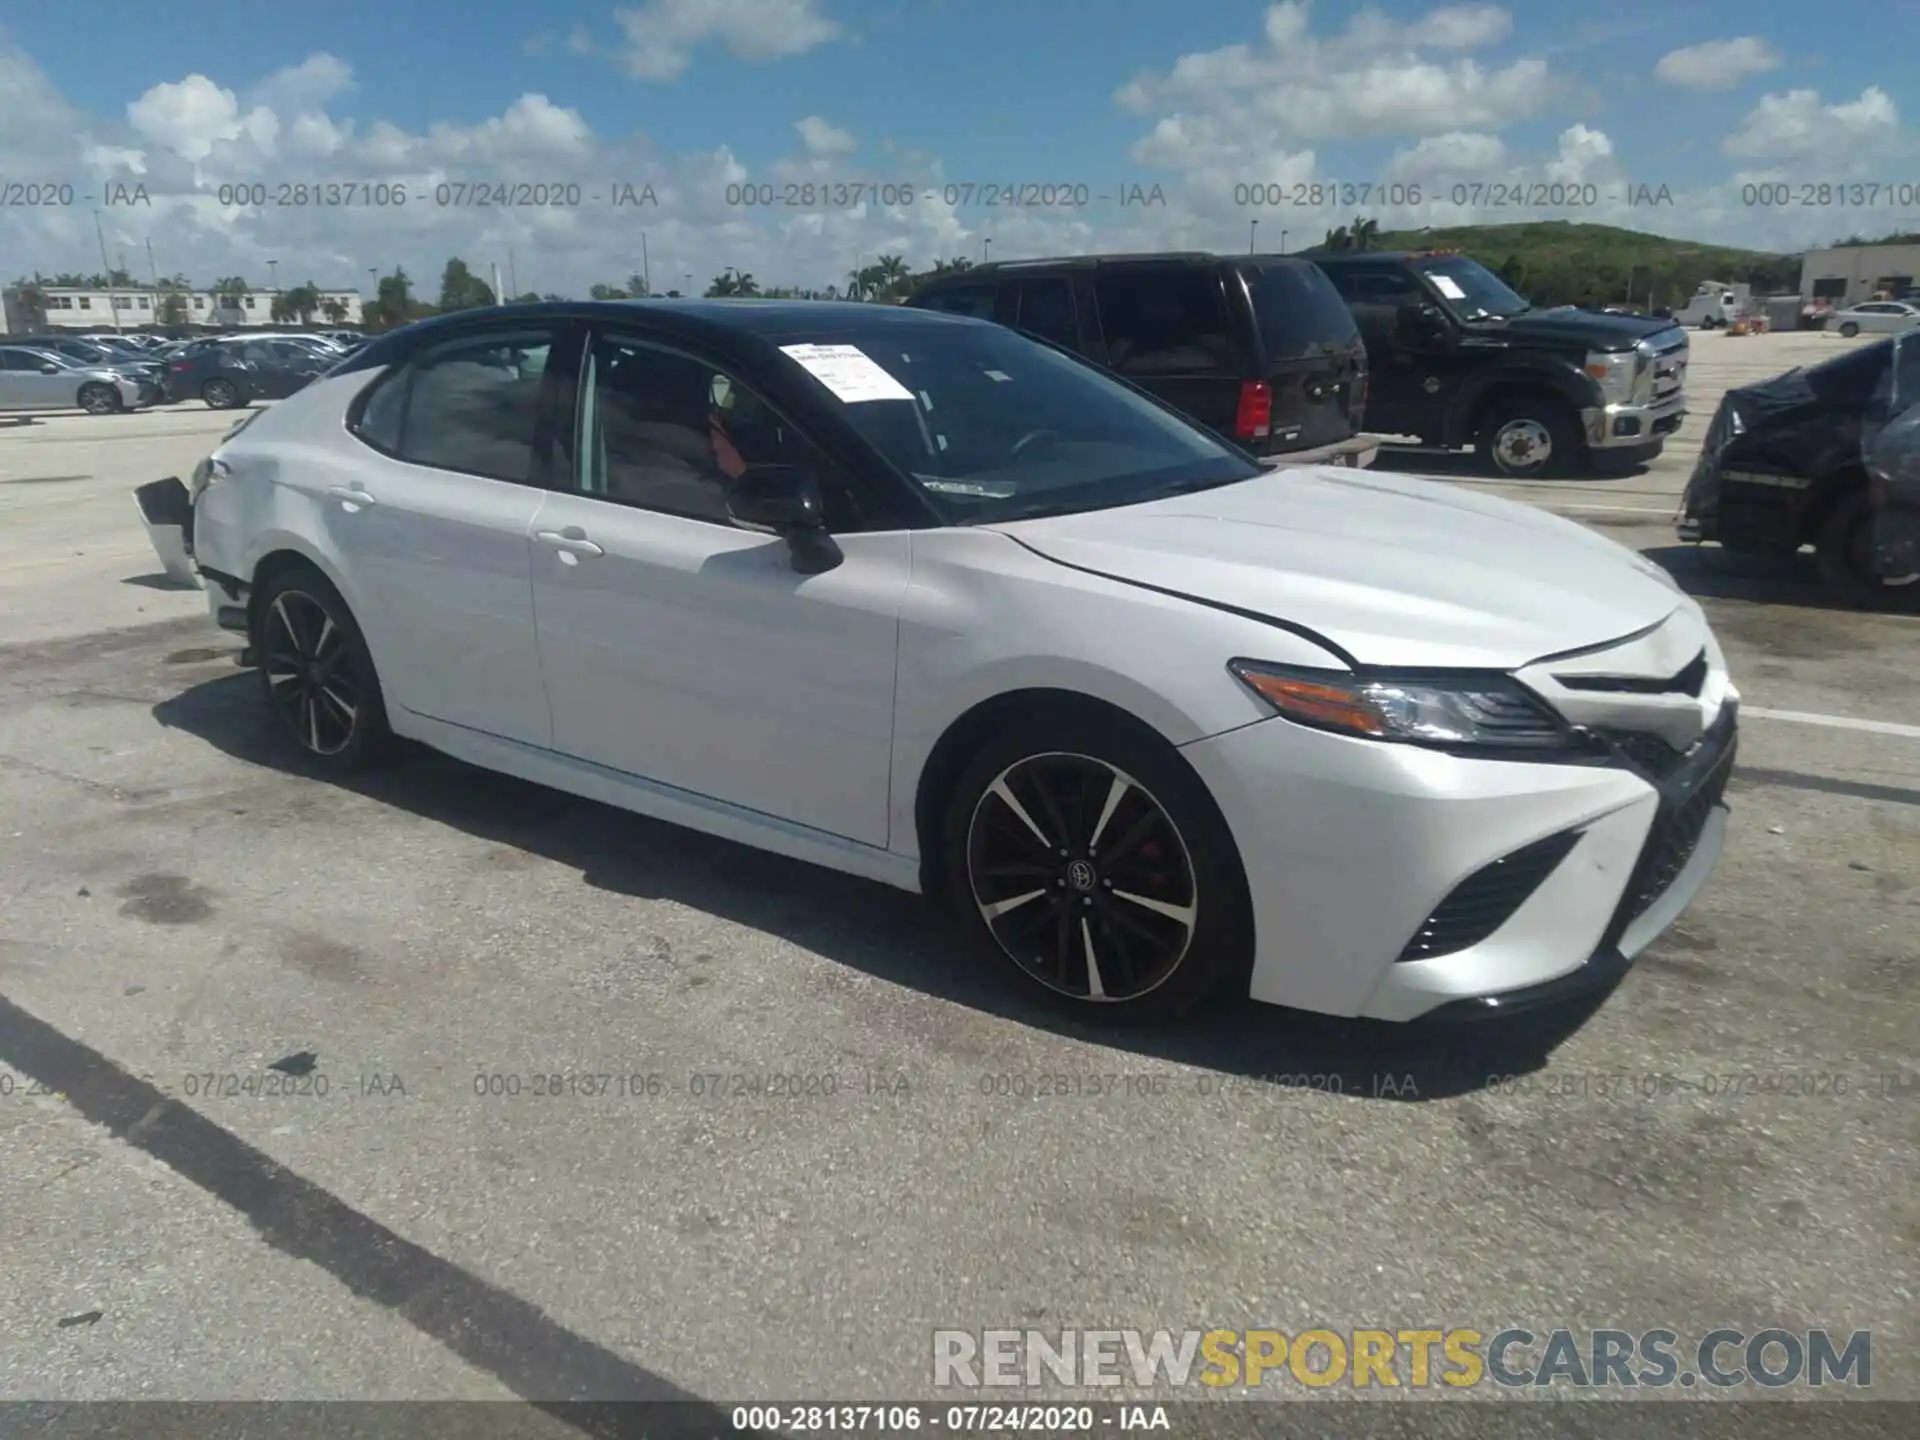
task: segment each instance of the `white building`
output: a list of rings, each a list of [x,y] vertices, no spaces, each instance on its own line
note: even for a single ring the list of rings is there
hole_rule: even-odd
[[[150,288],[110,290],[41,285],[47,331],[108,331],[166,327],[162,315],[165,295]],[[274,289],[260,289],[241,295],[217,295],[203,291],[184,292],[185,312],[177,324],[226,330],[259,327],[284,327],[288,322],[273,319]],[[362,322],[362,297],[353,290],[319,290],[320,306],[312,315],[313,325],[333,324],[326,307],[328,301],[338,301],[345,311],[338,323],[355,327]],[[4,332],[29,334],[40,328],[21,301],[17,286],[4,290]]]
[[[1892,244],[1837,247],[1809,252],[1803,259],[1800,293],[1810,301],[1827,301],[1837,308],[1878,298],[1893,299],[1907,298],[1920,284],[1920,244]]]

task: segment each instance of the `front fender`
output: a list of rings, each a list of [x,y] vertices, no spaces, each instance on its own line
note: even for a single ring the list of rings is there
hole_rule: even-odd
[[[1447,409],[1446,438],[1449,445],[1459,446],[1473,443],[1475,414],[1488,396],[1502,389],[1549,391],[1566,401],[1576,412],[1606,403],[1597,382],[1569,362],[1544,360],[1533,363],[1505,362],[1472,375],[1455,394]]]

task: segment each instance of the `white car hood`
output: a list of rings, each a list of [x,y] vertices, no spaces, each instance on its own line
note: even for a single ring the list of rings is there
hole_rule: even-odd
[[[1479,495],[1437,481],[1328,467],[1298,467],[1230,486],[1144,504],[991,526],[1046,557],[1084,570],[1256,614],[1312,631],[1366,666],[1514,669],[1546,656],[1618,640],[1658,624],[1688,602],[1653,563],[1582,526],[1530,506]]]

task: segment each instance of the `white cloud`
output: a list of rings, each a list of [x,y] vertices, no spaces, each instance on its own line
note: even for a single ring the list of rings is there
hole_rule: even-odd
[[[355,85],[352,67],[328,52],[317,52],[298,64],[275,72],[248,93],[249,105],[265,107],[284,115],[296,116],[324,112],[329,104],[350,94]]]
[[[1509,162],[1508,148],[1499,136],[1483,133],[1453,131],[1442,135],[1424,138],[1413,146],[1397,150],[1387,169],[1393,178],[1410,180],[1424,176],[1480,175],[1498,169]]]
[[[1721,146],[1726,154],[1740,158],[1815,161],[1834,164],[1872,161],[1885,156],[1906,142],[1896,104],[1882,88],[1870,85],[1853,101],[1825,105],[1816,90],[1802,89],[1766,94]]]
[[[816,0],[650,0],[644,5],[614,14],[627,40],[621,60],[629,75],[646,80],[673,80],[686,71],[697,48],[708,42],[721,42],[735,58],[757,61],[771,60],[805,53],[840,36],[841,27],[819,12]]]
[[[1717,91],[1731,89],[1751,77],[1779,68],[1783,59],[1771,44],[1756,36],[1742,36],[1675,49],[1663,56],[1655,66],[1655,76],[1668,84],[1701,91]]]
[[[234,92],[216,85],[210,78],[196,73],[179,82],[155,85],[127,107],[128,120],[140,137],[169,149],[187,161],[207,159],[218,142],[233,140],[242,134],[238,101]]]
[[[795,123],[795,128],[809,153],[816,155],[850,154],[857,149],[857,140],[851,132],[835,126],[819,116],[808,116]]]

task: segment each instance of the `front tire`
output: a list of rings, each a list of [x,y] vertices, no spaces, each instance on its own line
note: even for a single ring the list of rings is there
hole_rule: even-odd
[[[1216,997],[1231,978],[1245,979],[1251,964],[1253,929],[1246,880],[1226,823],[1198,777],[1164,741],[1139,725],[1098,714],[1065,712],[1019,721],[982,748],[961,774],[949,801],[943,839],[948,899],[962,910],[983,951],[1013,969],[1029,991],[1081,1019],[1116,1022],[1174,1018]]]
[[[209,408],[219,410],[238,408],[243,402],[238,388],[231,382],[219,379],[207,381],[202,389],[201,398]]]
[[[1842,324],[1839,328],[1839,334],[1844,338],[1856,338],[1860,332],[1860,328],[1857,323],[1849,321]]]
[[[309,761],[338,774],[363,768],[383,749],[389,733],[381,688],[363,636],[340,594],[317,570],[305,565],[276,574],[259,592],[251,639],[263,695],[281,733],[299,748]]]
[[[1537,479],[1569,473],[1574,467],[1582,449],[1578,427],[1565,405],[1551,398],[1526,394],[1495,398],[1483,417],[1476,438],[1476,449],[1483,467],[1507,479]]]
[[[1856,487],[1837,504],[1822,526],[1816,545],[1816,560],[1822,579],[1832,594],[1853,609],[1890,608],[1904,610],[1920,609],[1920,573],[1898,577],[1880,577],[1873,572],[1873,510],[1870,495],[1864,487]]]
[[[89,383],[81,388],[78,397],[78,405],[87,413],[101,415],[117,413],[124,408],[121,395],[115,387],[100,383]]]

